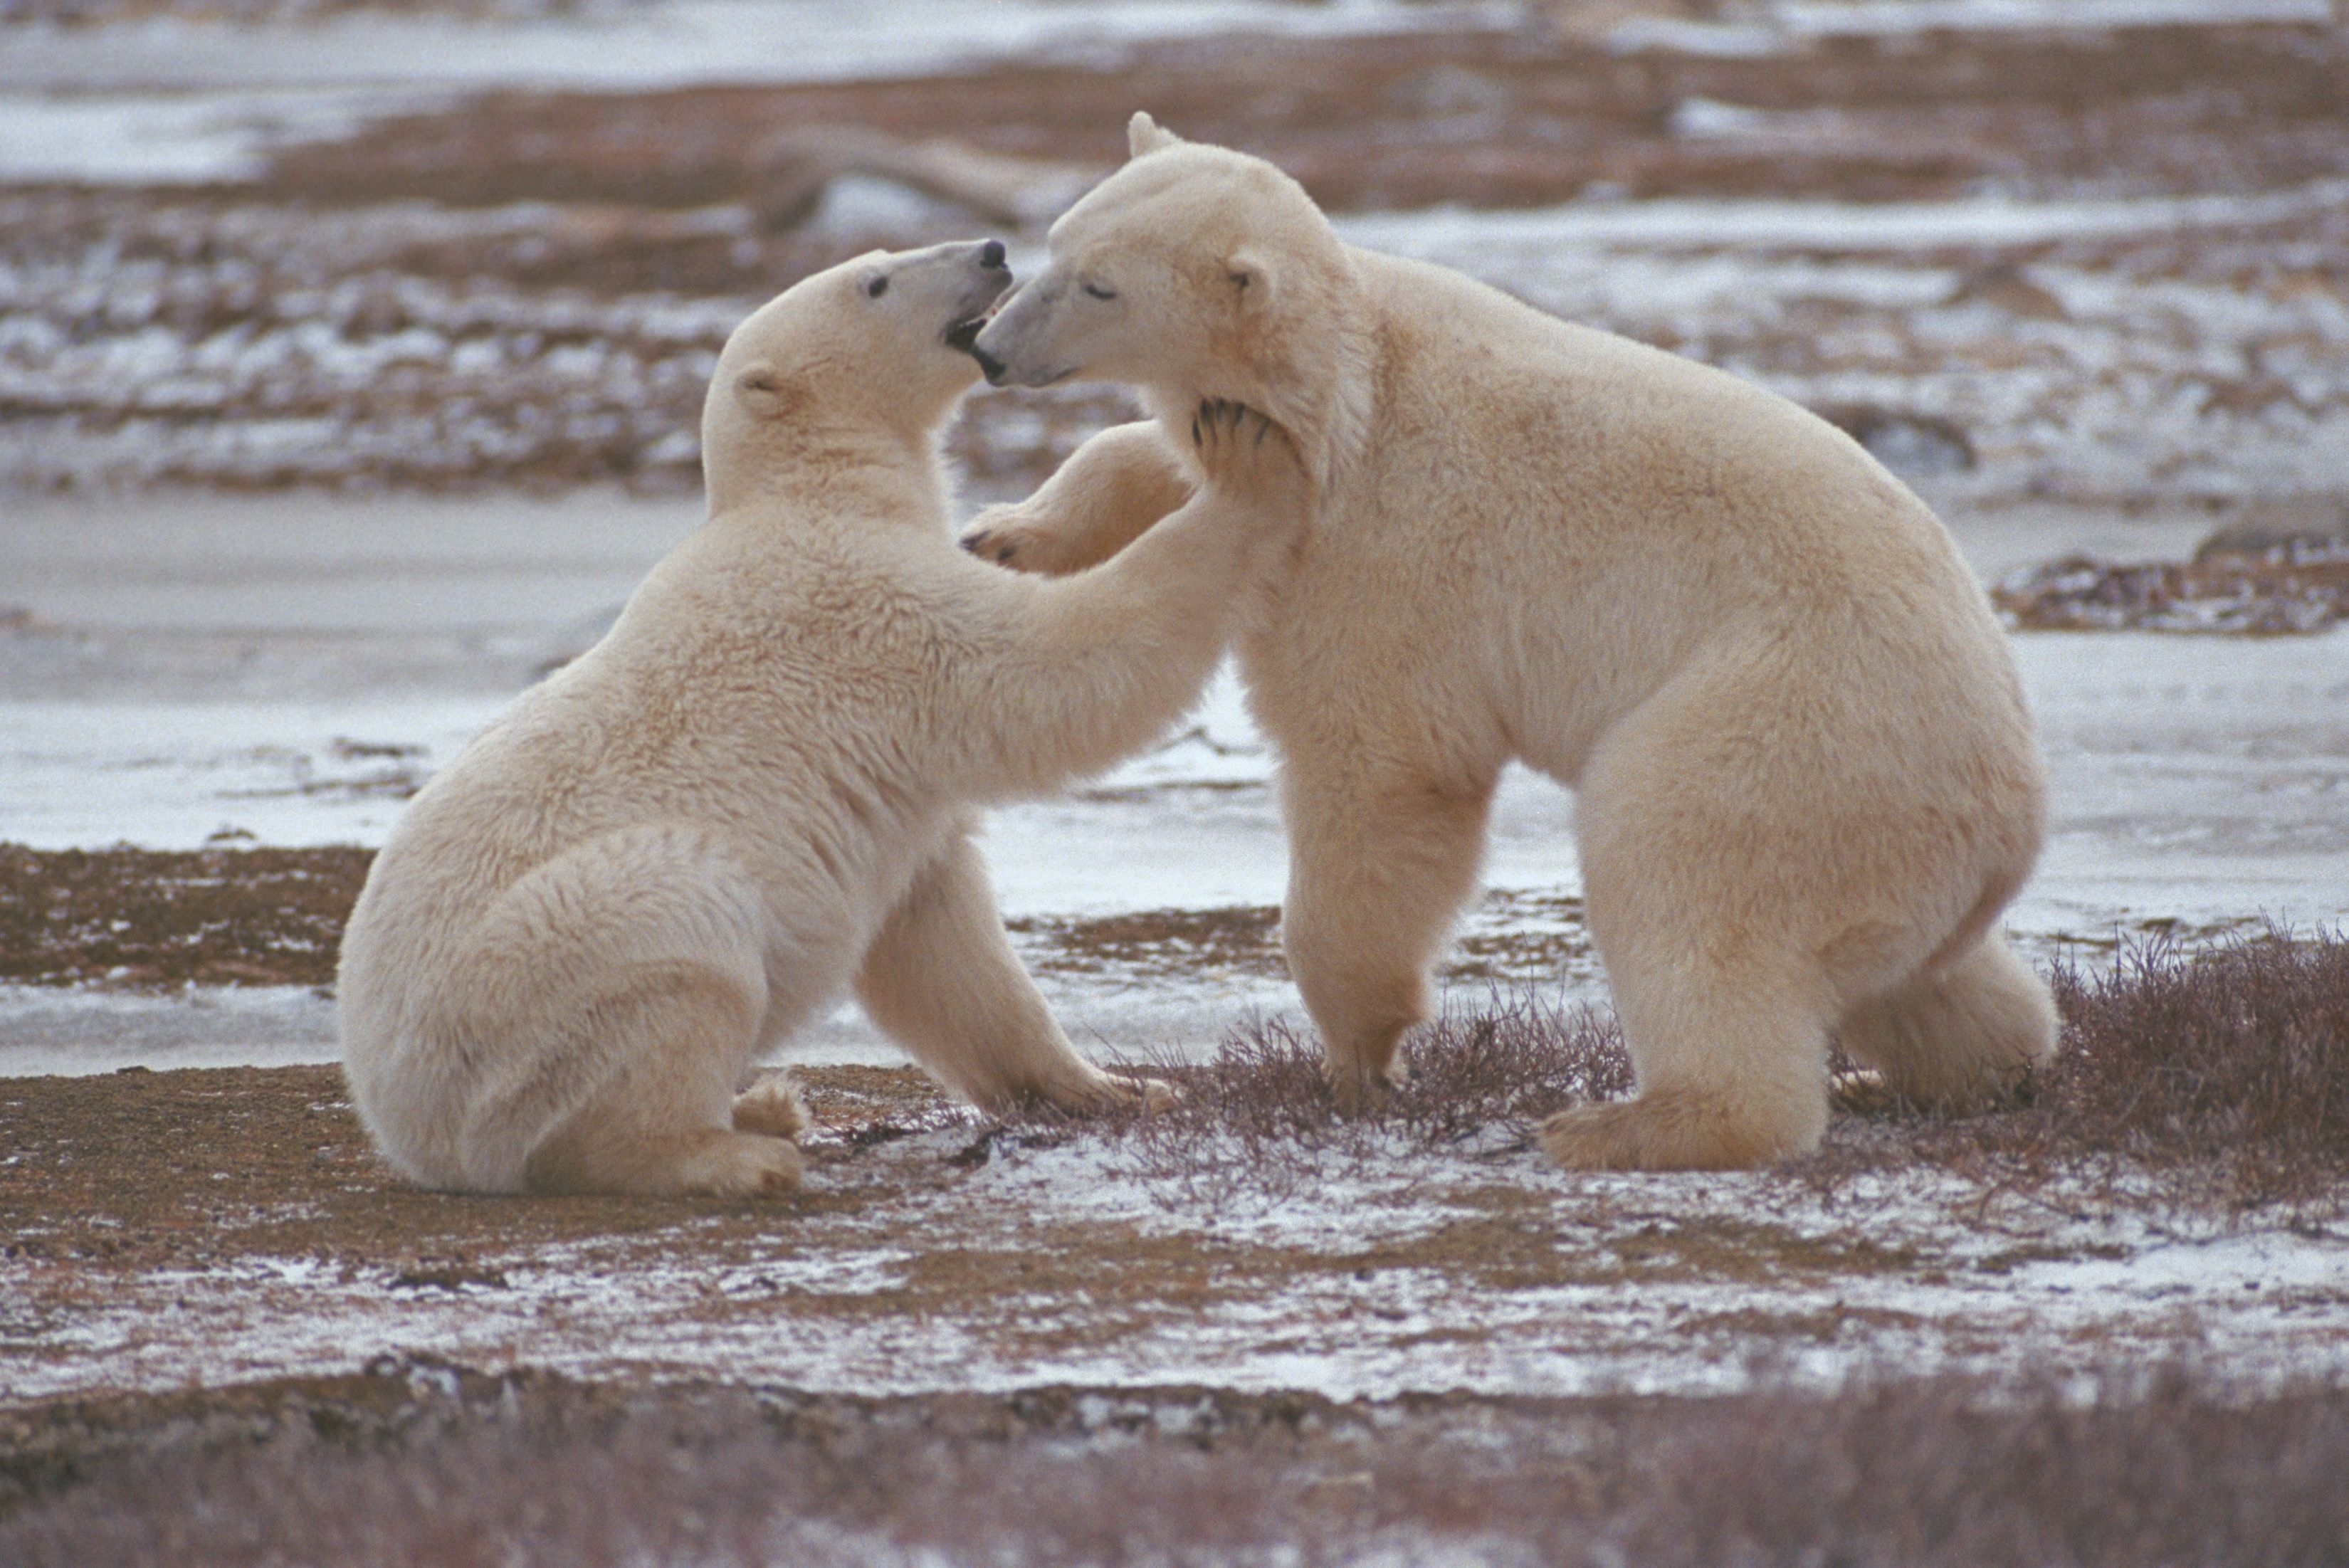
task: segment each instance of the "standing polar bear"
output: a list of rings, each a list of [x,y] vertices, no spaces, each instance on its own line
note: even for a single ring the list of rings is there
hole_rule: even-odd
[[[979,555],[1048,574],[1110,558],[1190,494],[1176,437],[1201,397],[1259,408],[1293,438],[1312,480],[1305,530],[1288,562],[1269,567],[1259,623],[1239,634],[1240,665],[1256,716],[1277,746],[1291,858],[1283,943],[1340,1097],[1356,1100],[1389,1075],[1400,1034],[1427,1015],[1429,967],[1476,880],[1489,800],[1504,764],[1517,758],[1575,788],[1588,923],[1608,971],[1640,1085],[1635,1099],[1563,1111],[1544,1129],[1546,1149],[1570,1168],[1744,1167],[1815,1148],[1826,1121],[1829,1031],[1902,1095],[1949,1107],[1982,1104],[2051,1054],[2057,1023],[2049,994],[1994,924],[2034,863],[2044,829],[2044,773],[2017,676],[1988,604],[1936,518],[1851,439],[1790,402],[1695,362],[1547,316],[1453,271],[1349,248],[1297,184],[1264,160],[1179,139],[1136,115],[1130,161],[1055,224],[1048,265],[1004,303],[974,346],[992,381],[1038,387],[1077,376],[1134,383],[1157,419],[1097,436],[1028,502],[982,514],[964,542]]]
[[[343,940],[339,983],[343,1060],[360,1115],[388,1160],[419,1182],[481,1191],[754,1193],[787,1190],[800,1176],[800,1108],[779,1079],[733,1096],[745,1066],[852,983],[875,1021],[953,1089],[985,1106],[1030,1100],[1074,1108],[1133,1092],[1074,1052],[1009,948],[969,826],[974,803],[1044,791],[1143,746],[1192,700],[1225,648],[1239,583],[1303,503],[1303,480],[1288,445],[1226,408],[1202,418],[1195,456],[1208,481],[1186,507],[1111,566],[1059,581],[1015,578],[971,559],[953,541],[936,441],[946,417],[977,377],[968,337],[1010,278],[993,242],[862,258],[805,280],[749,318],[720,355],[702,422],[709,521],[653,571],[603,642],[523,697],[418,796],[375,863]]]

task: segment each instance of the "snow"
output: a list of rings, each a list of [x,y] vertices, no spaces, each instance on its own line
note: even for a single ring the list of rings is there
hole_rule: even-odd
[[[1630,54],[1650,49],[1714,57],[1757,57],[1784,53],[1819,40],[1849,37],[1903,37],[1938,31],[2125,30],[2140,28],[2256,25],[2327,26],[2337,20],[2329,0],[1763,0],[1763,4],[1729,9],[1724,20],[1708,21],[1664,14],[1635,15],[1605,30],[1601,40],[1612,53]]]
[[[822,0],[657,0],[646,5],[586,5],[528,18],[472,18],[432,12],[356,11],[298,23],[251,25],[170,15],[95,28],[19,25],[0,28],[0,79],[55,92],[113,88],[192,90],[323,85],[495,88],[651,90],[705,83],[800,82],[905,76],[950,70],[1008,57],[1086,57],[1211,34],[1337,36],[1514,26],[1523,13],[1512,5],[1369,0],[1304,5],[1274,0],[1108,0],[1078,6],[1049,0],[873,0],[847,8]]]
[[[1871,1176],[1826,1195],[1770,1175],[1569,1177],[1526,1152],[1508,1158],[1396,1152],[1261,1206],[1194,1201],[1136,1171],[1130,1149],[1099,1135],[1006,1151],[964,1174],[946,1163],[969,1142],[968,1128],[947,1128],[813,1170],[827,1201],[777,1216],[775,1236],[747,1257],[697,1246],[690,1214],[639,1235],[472,1250],[469,1266],[506,1282],[447,1290],[399,1288],[379,1271],[295,1255],[115,1276],[105,1292],[52,1295],[48,1275],[78,1265],[35,1257],[14,1264],[13,1287],[33,1300],[69,1300],[0,1346],[0,1377],[17,1400],[355,1370],[387,1347],[496,1369],[525,1364],[583,1377],[741,1377],[818,1391],[889,1394],[1061,1384],[1313,1391],[1338,1399],[1454,1391],[1521,1397],[1733,1392],[1764,1374],[1826,1387],[1890,1367],[2034,1378],[2187,1357],[2245,1387],[2349,1373],[2349,1236],[2321,1225],[2225,1224],[2085,1202],[2075,1194],[2003,1197],[1942,1172]],[[926,1256],[1032,1251],[1044,1264],[1095,1253],[1139,1266],[1148,1237],[1179,1237],[1204,1266],[1182,1305],[1130,1296],[1108,1271],[1096,1290],[926,1295],[916,1272]],[[1441,1248],[1448,1227],[1493,1224],[1495,1191],[1511,1193],[1506,1223],[1518,1237],[1554,1237],[1554,1257],[1486,1277],[1471,1264],[1410,1263],[1413,1244]],[[908,1291],[921,1309],[874,1311],[874,1297]]]
[[[1845,202],[1774,199],[1584,201],[1544,208],[1484,211],[1457,208],[1345,215],[1334,221],[1350,243],[1458,266],[1468,257],[1485,256],[1494,268],[1560,246],[1895,252],[1966,247],[2011,247],[2274,222],[2349,205],[2349,181],[2318,181],[2295,189],[2249,195],[2209,195],[2034,201],[1989,196],[1939,201]],[[1676,116],[1704,135],[1733,135],[1727,106],[1688,99]]]

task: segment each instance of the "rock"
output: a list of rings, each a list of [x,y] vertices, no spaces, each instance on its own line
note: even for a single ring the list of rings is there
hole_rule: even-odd
[[[2029,279],[2017,265],[2004,263],[1974,272],[1964,277],[1951,296],[1950,304],[1984,303],[2020,317],[2046,320],[2064,319],[2068,314],[2060,300],[2047,289]]]
[[[1816,411],[1851,436],[1887,467],[1906,477],[1929,477],[1968,470],[1975,465],[1975,453],[1964,430],[1952,422],[1932,416],[1890,410],[1871,405],[1844,405],[1820,408]]]

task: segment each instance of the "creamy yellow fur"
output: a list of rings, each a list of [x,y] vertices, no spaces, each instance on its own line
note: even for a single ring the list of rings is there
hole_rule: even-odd
[[[977,371],[942,335],[999,293],[1009,276],[974,244],[862,258],[802,283],[748,319],[721,355],[704,417],[709,521],[655,568],[605,640],[523,697],[418,796],[378,859],[344,939],[339,985],[344,1063],[359,1112],[387,1158],[415,1181],[458,1190],[753,1193],[787,1190],[798,1178],[801,1109],[780,1083],[733,1097],[745,1065],[852,985],[876,1021],[951,1088],[983,1106],[1033,1100],[1077,1107],[1131,1091],[1072,1050],[1009,949],[969,827],[974,806],[1047,790],[1143,746],[1191,701],[1227,641],[1241,579],[1301,507],[1302,479],[1288,444],[1227,418],[1207,420],[1192,459],[1213,480],[1115,563],[1053,581],[1007,575],[955,548],[936,448],[937,432]]]
[[[1292,859],[1283,941],[1340,1094],[1359,1098],[1388,1077],[1399,1035],[1428,1013],[1428,969],[1475,882],[1490,796],[1503,765],[1518,758],[1574,788],[1588,913],[1638,1069],[1638,1099],[1561,1114],[1545,1141],[1570,1167],[1747,1166],[1815,1148],[1827,1118],[1824,1060],[1830,1029],[1900,1092],[1946,1106],[1982,1104],[2052,1051],[2056,1021],[2046,988],[2007,947],[1994,923],[2033,865],[2044,828],[2044,773],[2014,668],[1986,601],[1932,513],[1847,437],[1785,399],[1695,362],[1549,317],[1454,272],[1345,246],[1300,189],[1263,160],[1178,139],[1136,116],[1133,159],[1055,225],[1050,260],[978,338],[992,376],[1019,385],[1091,376],[1137,384],[1158,419],[1099,436],[1029,502],[983,514],[965,541],[985,557],[1050,573],[1109,559],[1189,488],[1178,449],[1185,411],[1204,395],[1260,407],[1296,438],[1315,487],[1296,552],[1267,566],[1261,622],[1240,634],[1241,664],[1256,714],[1278,747]]]

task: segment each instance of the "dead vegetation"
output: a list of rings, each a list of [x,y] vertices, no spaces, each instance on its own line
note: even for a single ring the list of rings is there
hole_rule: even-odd
[[[2015,1104],[1986,1115],[1955,1119],[1887,1099],[1838,1057],[1845,1115],[1821,1154],[1785,1168],[1790,1176],[1826,1186],[1921,1160],[1977,1179],[1987,1188],[2044,1187],[2059,1178],[2089,1179],[2112,1201],[2137,1183],[2167,1201],[2246,1210],[2278,1204],[2331,1210],[2349,1196],[2349,942],[2330,934],[2296,942],[2272,934],[2192,949],[2158,942],[2125,946],[2108,970],[2060,967],[2054,977],[2065,1024],[2058,1057]],[[1250,1022],[1229,1034],[1207,1064],[1154,1063],[1148,1071],[1179,1083],[1186,1098],[1174,1109],[1114,1124],[1135,1141],[1146,1170],[1190,1202],[1244,1190],[1280,1191],[1340,1167],[1393,1158],[1399,1149],[1464,1148],[1500,1154],[1526,1149],[1540,1119],[1572,1104],[1630,1093],[1631,1071],[1613,1015],[1589,1007],[1561,1008],[1529,992],[1495,993],[1485,1006],[1453,1012],[1413,1035],[1402,1054],[1407,1075],[1371,1119],[1341,1117],[1319,1069],[1319,1046],[1279,1019]]]
[[[1774,1384],[1723,1398],[1537,1400],[1438,1396],[1340,1404],[1309,1394],[1250,1395],[1205,1388],[1040,1388],[1015,1394],[861,1398],[751,1387],[616,1387],[384,1357],[360,1376],[37,1408],[0,1418],[0,1472],[15,1507],[0,1516],[0,1558],[32,1568],[75,1563],[502,1563],[1019,1562],[1024,1563],[1349,1563],[1988,1564],[2315,1563],[2349,1553],[2349,1392],[2320,1386],[2249,1397],[2176,1370],[2112,1371],[2090,1386],[1993,1388],[1956,1375],[1862,1381],[1827,1397]]]
[[[1896,1108],[1885,1120],[1893,1148],[1829,1150],[1811,1173],[1823,1178],[1889,1158],[1931,1160],[2000,1183],[2036,1183],[2058,1173],[2097,1175],[2112,1189],[2142,1181],[2168,1197],[2242,1209],[2279,1204],[2337,1209],[2349,1181],[2349,942],[2333,934],[2299,942],[2271,934],[2189,952],[2162,943],[2125,948],[2109,972],[2059,969],[2054,977],[2064,1023],[2062,1051],[2021,1107],[1953,1122]]]

